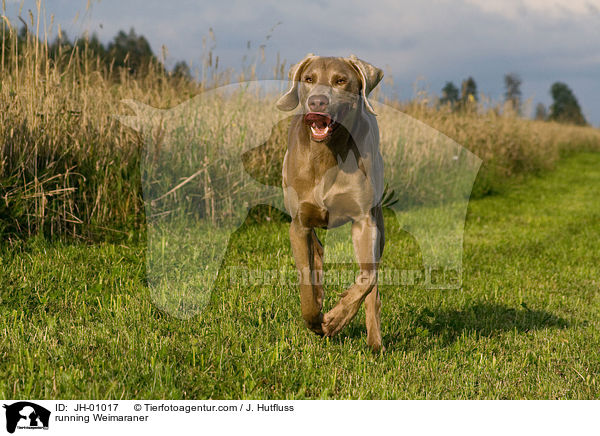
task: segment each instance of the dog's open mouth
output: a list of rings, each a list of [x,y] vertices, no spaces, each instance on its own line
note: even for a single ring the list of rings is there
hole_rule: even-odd
[[[338,124],[329,113],[311,112],[304,115],[304,123],[310,127],[310,130],[312,139],[318,142],[326,139],[331,135]]]

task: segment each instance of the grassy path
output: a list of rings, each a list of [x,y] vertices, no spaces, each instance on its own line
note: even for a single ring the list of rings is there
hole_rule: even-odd
[[[0,250],[0,398],[456,398],[598,398],[600,394],[600,154],[581,154],[563,161],[554,172],[530,179],[501,195],[471,202],[466,232],[462,291],[428,291],[416,286],[382,288],[385,355],[374,356],[367,350],[363,313],[338,337],[327,341],[310,334],[301,324],[296,286],[250,286],[221,281],[207,309],[198,317],[183,322],[155,309],[144,283],[143,246],[63,244],[34,240]],[[293,268],[285,223],[268,223],[245,228],[232,239],[226,263],[268,269]],[[383,267],[418,268],[420,260],[415,240],[398,230],[391,216],[386,221],[389,242]],[[328,288],[327,306],[334,303],[334,291]]]

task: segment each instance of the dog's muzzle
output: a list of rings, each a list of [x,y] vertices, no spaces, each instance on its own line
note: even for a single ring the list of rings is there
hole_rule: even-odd
[[[335,120],[340,120],[343,118],[345,111],[337,114],[335,117],[329,113],[321,112],[309,112],[304,117],[304,121],[305,125],[310,126],[310,133],[313,140],[317,142],[321,142],[331,136],[334,130],[339,126],[339,122]]]

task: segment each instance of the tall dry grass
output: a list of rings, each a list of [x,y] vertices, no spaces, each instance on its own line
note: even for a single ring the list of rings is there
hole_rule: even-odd
[[[483,169],[478,188],[481,194],[494,190],[494,178],[499,184],[504,179],[517,175],[552,169],[562,155],[577,151],[600,150],[600,130],[592,127],[586,127],[520,118],[512,114],[501,116],[495,108],[481,113],[476,108],[464,114],[451,112],[447,107],[437,111],[414,102],[400,107],[407,113],[424,122],[452,138],[479,156],[483,161]]]
[[[5,18],[1,25],[2,50],[0,66],[0,237],[26,236],[38,233],[89,238],[113,235],[135,235],[144,223],[144,210],[141,192],[140,164],[144,138],[122,124],[112,115],[127,112],[121,101],[130,98],[158,108],[172,107],[214,86],[256,78],[253,66],[239,73],[228,71],[219,74],[213,62],[213,53],[209,51],[204,63],[203,81],[191,81],[173,78],[161,68],[150,68],[143,77],[129,75],[127,71],[111,70],[86,52],[85,44],[55,57],[50,57],[48,39],[40,28],[40,5],[36,16],[30,14],[28,26],[30,30],[25,42],[19,42],[15,27]],[[481,114],[478,108],[457,113],[444,108],[438,110],[420,101],[409,102],[385,101],[387,105],[395,107],[451,137],[484,160],[484,168],[476,184],[475,193],[479,196],[494,191],[507,177],[553,167],[563,151],[600,148],[600,133],[597,129],[562,125],[500,116],[492,111]],[[381,132],[394,132],[393,120],[380,119]],[[273,72],[274,79],[282,79],[285,64],[278,63]],[[383,151],[387,159],[396,159],[393,147]],[[205,214],[210,215],[210,202],[206,202]],[[195,183],[211,183],[204,178],[198,178]],[[208,192],[207,186],[199,186],[199,192]]]
[[[552,169],[563,155],[578,151],[600,151],[600,130],[592,127],[586,127],[520,118],[513,111],[503,116],[497,108],[484,110],[479,104],[473,104],[464,111],[452,111],[449,106],[435,108],[418,99],[407,103],[388,101],[386,103],[421,121],[451,138],[481,158],[483,163],[472,195],[476,197],[496,192],[503,185],[505,180],[521,175]]]

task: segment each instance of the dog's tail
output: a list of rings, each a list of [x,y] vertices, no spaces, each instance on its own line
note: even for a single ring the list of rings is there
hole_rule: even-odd
[[[396,192],[392,189],[390,189],[388,184],[386,183],[382,196],[381,204],[382,208],[390,208],[397,203],[398,203],[399,199],[396,194]]]

